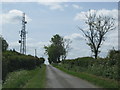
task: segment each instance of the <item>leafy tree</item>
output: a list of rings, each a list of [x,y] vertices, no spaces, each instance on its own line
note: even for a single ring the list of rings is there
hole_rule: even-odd
[[[112,18],[112,17],[100,15],[97,15],[97,12],[92,12],[91,9],[87,15],[86,14],[86,19],[88,19],[84,22],[88,25],[88,30],[80,29],[82,28],[78,27],[83,33],[87,39],[88,41],[88,43],[87,43],[90,47],[92,52],[94,53],[94,56],[97,60],[98,55],[100,52],[99,48],[100,48],[103,42],[104,41],[105,41],[106,32],[107,33],[110,31],[115,29],[114,23],[115,19]]]
[[[70,40],[67,40],[66,38],[66,40],[62,37],[57,34],[52,37],[50,43],[51,41],[51,45],[45,46],[44,45],[45,51],[48,56],[49,63],[59,63],[61,58],[62,60],[66,58],[69,48]]]
[[[47,46],[44,47],[47,55],[49,56],[49,62],[51,63],[54,62],[52,63],[56,63],[60,62],[60,56],[64,54],[64,47],[62,46],[63,42],[63,38],[57,34],[52,37],[50,42],[53,43],[51,45]]]
[[[6,51],[8,47],[8,44],[6,40],[2,37],[0,37],[0,43],[2,43],[2,51]]]
[[[115,64],[119,63],[119,58],[120,60],[119,55],[120,57],[120,51],[119,50],[115,50],[114,48],[110,50],[109,51],[107,57],[110,61],[109,64],[111,65],[115,65]],[[118,64],[118,66],[119,66],[119,65]]]

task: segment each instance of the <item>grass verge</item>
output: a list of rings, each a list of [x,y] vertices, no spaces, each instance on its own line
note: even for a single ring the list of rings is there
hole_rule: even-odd
[[[45,81],[46,77],[46,67],[44,66],[41,70],[40,69],[36,75],[35,74],[33,78],[28,81],[28,83],[23,87],[26,88],[44,88],[45,87],[45,83],[46,79]]]
[[[36,69],[32,70],[24,70],[13,72],[12,72],[8,75],[6,80],[3,85],[3,88],[25,88],[23,87],[27,88],[35,88],[39,87],[40,88],[44,88],[45,80],[45,72],[46,66],[44,65],[42,65],[42,68],[37,67]],[[37,84],[38,82],[39,80],[39,85]],[[31,84],[31,87],[30,86]]]
[[[63,71],[64,72],[69,74],[80,78],[88,81],[99,87],[104,88],[118,88],[118,84],[117,81],[108,79],[102,78],[101,77],[90,74],[83,72],[76,72],[69,70],[66,69],[62,67],[56,65],[52,65],[55,67]]]

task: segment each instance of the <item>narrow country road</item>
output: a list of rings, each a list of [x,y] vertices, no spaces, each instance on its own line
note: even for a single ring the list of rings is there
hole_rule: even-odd
[[[97,87],[88,82],[76,77],[69,75],[65,73],[50,65],[47,65],[47,69],[46,72],[47,76],[47,80],[45,81],[47,81],[46,88],[97,88]]]

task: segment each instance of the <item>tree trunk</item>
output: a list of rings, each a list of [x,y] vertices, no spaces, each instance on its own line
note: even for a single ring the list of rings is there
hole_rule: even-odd
[[[98,50],[96,50],[95,53],[95,59],[97,59],[98,55]]]

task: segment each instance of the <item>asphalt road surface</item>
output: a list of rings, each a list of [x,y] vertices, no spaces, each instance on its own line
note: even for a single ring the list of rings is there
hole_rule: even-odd
[[[47,65],[46,76],[47,74],[47,78],[46,82],[47,80],[46,88],[98,88],[98,87],[88,82],[81,79],[67,74],[54,67],[50,65]]]

